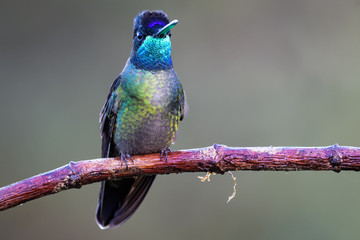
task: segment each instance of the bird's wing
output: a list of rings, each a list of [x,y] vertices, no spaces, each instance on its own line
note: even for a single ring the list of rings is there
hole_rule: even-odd
[[[181,84],[180,82],[179,89],[179,94],[178,99],[176,103],[177,107],[176,108],[176,114],[179,114],[179,110],[180,112],[180,119],[178,120],[182,121],[184,117],[185,116],[188,109],[188,105],[187,104],[185,91],[183,89]],[[172,144],[175,144],[177,138],[178,132],[178,127],[175,132],[175,134],[174,138],[172,142]]]
[[[180,121],[183,120],[184,117],[188,109],[188,105],[187,104],[185,91],[183,89],[181,83],[180,85]]]
[[[99,118],[101,134],[102,142],[102,158],[110,157],[111,153],[110,152],[113,136],[115,129],[117,113],[118,109],[121,107],[123,95],[122,97],[121,90],[122,90],[120,85],[121,81],[121,74],[115,80],[112,85],[106,101],[100,112],[100,118]]]

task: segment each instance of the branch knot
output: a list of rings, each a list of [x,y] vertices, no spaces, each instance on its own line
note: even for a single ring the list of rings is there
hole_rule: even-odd
[[[81,188],[82,184],[82,174],[78,169],[76,165],[76,162],[70,161],[68,165],[68,166],[72,173],[69,177],[66,182],[66,185],[69,186],[73,186],[75,188]]]
[[[217,173],[223,174],[227,171],[225,170],[224,169],[224,163],[222,162],[224,159],[223,153],[223,149],[227,148],[227,146],[226,145],[214,144],[213,147],[215,151],[214,164],[215,162],[216,171],[213,171]]]
[[[339,173],[341,170],[341,165],[343,161],[343,157],[339,150],[340,148],[338,144],[334,144],[331,148],[331,154],[329,158],[329,161],[332,167],[333,167],[333,171]]]

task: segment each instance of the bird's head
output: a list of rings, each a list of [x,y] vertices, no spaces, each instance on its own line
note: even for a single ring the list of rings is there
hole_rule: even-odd
[[[167,69],[172,67],[171,52],[170,30],[177,24],[177,20],[170,21],[165,13],[161,11],[143,11],[136,16],[134,20],[133,46],[130,58],[132,64],[139,68],[147,70],[160,70]]]

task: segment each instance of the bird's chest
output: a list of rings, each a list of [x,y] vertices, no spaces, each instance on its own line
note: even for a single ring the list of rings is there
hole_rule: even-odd
[[[142,105],[151,108],[155,108],[164,109],[170,106],[178,99],[179,89],[179,82],[175,72],[171,70],[165,70],[153,72],[144,70],[136,69],[128,73],[128,76],[124,77],[124,80],[122,84],[122,88],[124,91],[129,102],[135,105]]]
[[[125,95],[124,100],[119,106],[116,130],[115,134],[118,147],[122,148],[126,145],[127,151],[135,153],[155,152],[169,146],[173,140],[175,135],[178,118],[178,108],[179,88],[179,84],[175,74],[165,72],[156,74],[143,73],[126,78],[121,87]]]

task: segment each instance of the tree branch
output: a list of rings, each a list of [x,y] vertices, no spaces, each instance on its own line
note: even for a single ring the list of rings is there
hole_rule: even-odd
[[[216,144],[211,147],[178,151],[169,154],[167,163],[159,159],[160,154],[151,154],[139,156],[133,156],[134,163],[129,162],[128,168],[121,166],[119,158],[99,159],[72,162],[59,168],[21,181],[7,186],[0,189],[0,211],[16,206],[27,201],[68,189],[75,188],[79,188],[84,185],[105,180],[114,180],[118,178],[140,175],[151,175],[190,172],[208,172],[223,173],[227,171],[249,170],[258,171],[295,171],[299,170],[332,171],[339,172],[342,170],[347,170],[360,171],[360,148],[335,145],[326,147],[262,147],[234,148]]]

